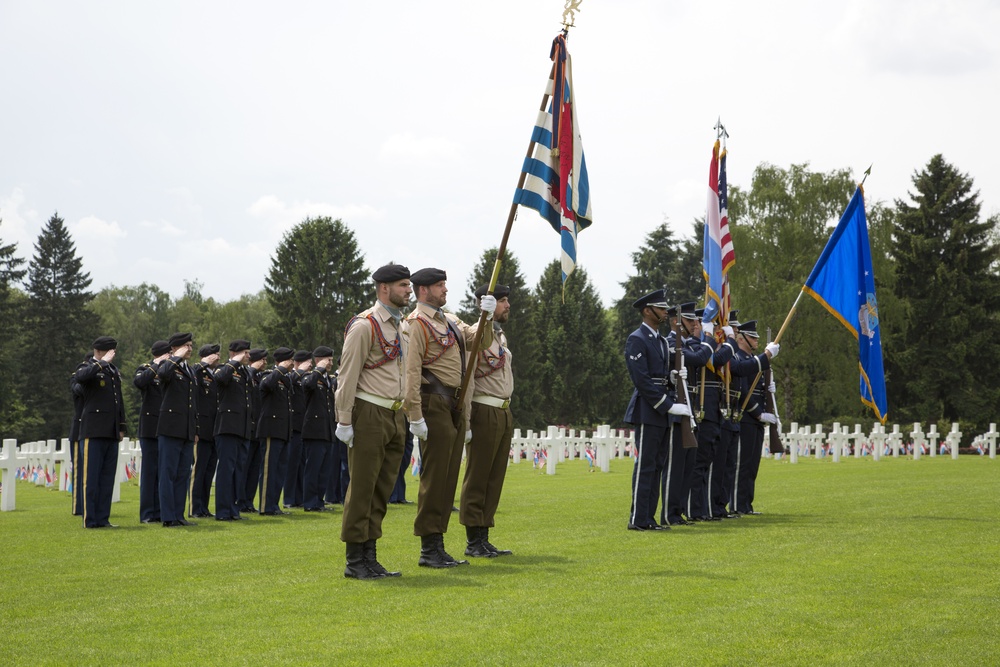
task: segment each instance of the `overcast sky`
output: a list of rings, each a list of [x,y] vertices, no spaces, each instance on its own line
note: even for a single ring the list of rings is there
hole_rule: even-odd
[[[56,210],[67,222],[95,288],[151,282],[178,296],[186,280],[200,280],[205,295],[224,301],[261,289],[273,250],[286,231],[309,215],[337,216],[355,231],[370,269],[393,259],[415,269],[433,265],[448,270],[453,289],[463,287],[482,250],[499,242],[550,66],[549,45],[560,28],[563,0],[324,2],[101,2],[4,0],[0,5],[0,242],[17,242],[19,255],[29,259],[40,228]],[[747,187],[758,164],[810,164],[815,171],[849,168],[857,177],[874,162],[865,190],[869,200],[908,199],[912,176],[937,152],[976,181],[985,216],[1000,211],[1000,162],[994,117],[1000,105],[1000,4],[994,0],[740,1],[584,0],[569,36],[578,112],[590,178],[595,223],[580,235],[578,257],[607,304],[620,297],[633,252],[665,218],[684,237],[704,211],[708,166],[718,116],[729,129],[729,183]],[[558,236],[534,211],[521,210],[509,242],[531,285],[559,252]]]

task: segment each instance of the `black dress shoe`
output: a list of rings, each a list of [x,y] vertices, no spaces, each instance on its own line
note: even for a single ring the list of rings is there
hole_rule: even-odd
[[[165,521],[162,523],[163,527],[175,527],[183,525],[178,521]]]
[[[236,520],[236,518],[231,516],[227,517],[218,517],[218,516],[214,518],[218,521],[232,521]]]
[[[182,526],[194,526],[198,524],[191,522],[190,522],[184,519],[180,519],[177,523]]]
[[[107,528],[116,528],[119,526],[118,525],[110,523],[111,522],[105,522],[100,524],[99,523],[98,527]]]
[[[640,531],[644,531],[648,530],[648,527],[629,523],[627,527],[629,529],[627,530]]]
[[[161,519],[157,518],[153,519],[154,518],[149,518],[147,519],[143,519],[142,518],[141,523],[151,524],[152,523],[161,523]]]
[[[664,525],[658,524],[654,524],[649,527],[648,526],[648,530],[670,530],[670,526],[665,524]]]
[[[680,526],[693,525],[694,522],[686,520],[682,518],[676,521],[669,522],[669,525],[671,526],[682,525]]]

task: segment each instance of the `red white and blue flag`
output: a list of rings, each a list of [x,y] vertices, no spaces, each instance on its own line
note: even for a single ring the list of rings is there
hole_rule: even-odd
[[[720,155],[720,143],[718,139],[714,144],[710,166],[706,220],[704,231],[703,272],[707,287],[707,296],[703,318],[705,322],[713,321],[721,312],[722,324],[726,324],[730,307],[729,280],[728,273],[735,262],[735,254],[729,230],[728,215],[728,192],[726,174],[726,153],[724,149]]]
[[[523,186],[516,189],[513,202],[536,210],[561,236],[561,262],[563,283],[574,270],[577,259],[577,234],[593,222],[589,191],[589,180],[582,145],[573,90],[571,58],[566,46],[565,36],[560,34],[553,41],[550,57],[554,62],[553,73],[547,84],[546,93],[551,98],[548,108],[540,111],[532,135],[534,148],[530,156],[525,158],[522,170],[525,176]]]

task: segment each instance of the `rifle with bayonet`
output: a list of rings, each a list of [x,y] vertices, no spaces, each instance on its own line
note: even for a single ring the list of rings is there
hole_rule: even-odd
[[[674,327],[675,339],[674,370],[677,374],[676,392],[677,396],[677,402],[688,406],[690,412],[692,409],[686,379],[680,376],[681,371],[684,367],[683,353],[682,348],[683,342],[681,330],[680,312],[678,312]],[[698,444],[694,431],[698,427],[692,412],[688,418],[681,418],[682,447],[687,448],[696,448]]]
[[[772,455],[786,452],[780,438],[779,423],[775,423],[769,424],[768,430],[769,444],[769,450]],[[772,382],[772,371],[769,364],[764,377],[766,389],[765,390],[765,411],[774,414],[777,420],[776,402],[774,395],[770,389]],[[768,326],[767,333],[767,342],[771,343],[771,330]]]

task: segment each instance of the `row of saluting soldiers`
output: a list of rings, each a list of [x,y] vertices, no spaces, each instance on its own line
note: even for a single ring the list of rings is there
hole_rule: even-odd
[[[373,273],[376,303],[348,323],[339,368],[335,368],[332,349],[322,345],[311,352],[279,347],[273,353],[274,366],[265,370],[267,350],[251,348],[249,340],[232,340],[224,362],[217,344],[199,348],[200,363],[189,363],[195,346],[190,333],[178,333],[151,346],[152,360],[135,371],[134,384],[142,393],[139,429],[142,464],[140,476],[140,521],[171,527],[195,525],[185,518],[185,504],[190,501],[190,516],[235,522],[252,510],[264,515],[288,514],[278,503],[283,491],[285,506],[325,512],[327,501],[344,503],[341,538],[346,544],[346,577],[371,580],[400,575],[377,562],[376,546],[388,502],[406,502],[401,482],[415,436],[421,440],[422,465],[414,531],[421,539],[419,566],[445,569],[469,563],[446,553],[443,540],[453,508],[463,450],[468,455],[458,520],[466,527],[468,556],[489,558],[511,554],[488,541],[505,475],[512,434],[510,403],[513,387],[510,352],[501,326],[509,313],[509,288],[498,284],[490,295],[485,285],[477,291],[484,320],[480,348],[473,361],[468,350],[480,330],[443,311],[447,295],[446,273],[431,267],[411,274],[406,267],[390,263]],[[77,409],[70,440],[74,463],[74,514],[81,514],[86,528],[112,527],[109,520],[119,441],[126,435],[120,373],[113,362],[118,342],[107,335],[94,340],[92,354],[77,368],[70,381]],[[459,389],[468,372],[473,374],[465,400],[459,403]],[[208,509],[214,477],[215,515]],[[415,289],[416,306],[403,316]],[[259,511],[252,503],[259,492]]]
[[[663,290],[654,291],[633,302],[643,321],[627,339],[624,356],[634,389],[624,420],[635,426],[636,457],[632,480],[630,513],[627,528],[636,531],[665,530],[669,527],[760,514],[754,508],[755,483],[761,458],[765,426],[776,423],[776,415],[766,410],[765,394],[774,391],[773,383],[766,387],[763,377],[780,348],[777,343],[768,343],[763,353],[756,353],[760,344],[756,321],[740,322],[734,309],[718,333],[713,324],[700,321],[704,313],[691,302],[671,307],[665,302]],[[684,438],[684,426],[691,426],[694,438]],[[671,328],[665,337],[659,330],[665,323]],[[679,345],[682,364],[674,367]]]
[[[275,515],[287,513],[278,507],[278,497],[283,491],[285,507],[301,507],[308,511],[328,511],[327,503],[342,502],[348,478],[340,463],[345,446],[334,439],[333,391],[336,385],[332,349],[323,345],[310,352],[279,348],[273,352],[274,368],[266,369],[268,350],[251,348],[248,340],[231,341],[227,361],[220,361],[220,345],[202,345],[197,363],[189,364],[194,344],[190,334],[180,333],[151,345],[152,360],[137,368],[132,382],[141,394],[138,437],[142,454],[139,515],[142,523],[160,523],[167,527],[192,525],[183,514],[226,521],[244,519],[243,513],[259,511],[253,506],[259,490],[260,514]],[[86,497],[100,498],[108,485],[100,483],[101,474],[88,478],[84,473],[90,466],[103,471],[105,481],[113,482],[115,457],[108,448],[88,447],[78,434],[86,417],[88,432],[95,430],[97,416],[121,413],[116,391],[91,391],[89,403],[86,388],[92,377],[97,388],[120,385],[120,376],[113,364],[117,341],[107,336],[95,340],[93,355],[78,368],[71,382],[77,409],[70,438],[74,461],[74,513],[83,515],[85,527],[108,527],[110,506],[105,502],[86,503]],[[208,510],[213,478],[216,482],[216,515]]]

